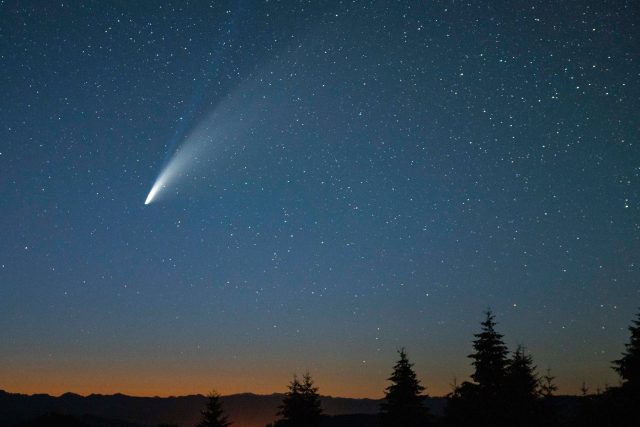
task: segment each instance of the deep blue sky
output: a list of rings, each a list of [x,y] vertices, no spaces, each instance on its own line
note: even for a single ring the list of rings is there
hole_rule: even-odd
[[[525,344],[542,371],[550,367],[564,393],[577,392],[583,380],[593,389],[618,382],[610,366],[628,338],[627,327],[640,304],[639,10],[634,1],[534,1],[268,2],[1,1],[0,6],[0,338],[0,389],[29,392],[117,392],[158,395],[204,392],[214,386],[222,392],[283,390],[293,371],[310,370],[324,394],[380,397],[399,348],[405,346],[430,394],[445,394],[454,378],[467,379],[472,336],[490,306],[509,345]],[[210,139],[197,162],[181,171],[185,178],[155,203],[144,206],[148,191],[176,149],[203,133]]]

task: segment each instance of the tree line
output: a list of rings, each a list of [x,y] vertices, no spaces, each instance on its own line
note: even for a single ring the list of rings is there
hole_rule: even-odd
[[[570,414],[561,414],[554,394],[557,388],[549,371],[544,375],[539,375],[532,356],[520,345],[511,353],[503,340],[503,335],[497,332],[495,318],[489,310],[473,343],[473,353],[469,355],[474,370],[469,380],[454,386],[453,391],[448,394],[444,414],[436,418],[425,404],[425,387],[421,384],[404,349],[399,350],[399,359],[395,364],[379,410],[378,423],[379,427],[536,427],[540,426],[563,427],[623,427],[640,426],[640,312],[630,327],[631,337],[620,359],[613,361],[613,368],[620,377],[620,384],[595,395],[589,394],[585,385],[578,405],[570,410]],[[277,413],[279,418],[266,427],[321,427],[323,416],[318,390],[310,374],[306,372],[301,379],[294,375]],[[232,424],[224,413],[219,394],[211,393],[199,427],[227,427]]]

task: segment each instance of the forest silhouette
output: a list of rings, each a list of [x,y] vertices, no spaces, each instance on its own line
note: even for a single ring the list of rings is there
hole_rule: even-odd
[[[640,311],[629,327],[630,337],[620,358],[612,362],[612,369],[620,376],[620,384],[592,395],[585,384],[582,388],[582,396],[573,400],[571,405],[563,405],[560,397],[555,395],[557,388],[549,370],[543,375],[539,374],[532,355],[522,345],[510,352],[497,328],[494,313],[488,310],[472,343],[473,352],[469,356],[473,370],[469,380],[455,386],[446,397],[446,405],[442,414],[434,415],[425,403],[428,396],[409,359],[407,351],[403,348],[398,350],[398,359],[392,369],[378,414],[355,414],[351,416],[330,416],[324,414],[319,393],[312,377],[307,371],[301,378],[294,374],[283,397],[275,420],[265,427],[427,427],[431,426],[454,427],[637,427],[640,423]],[[233,420],[227,416],[220,394],[212,392],[208,396],[197,427],[233,427]],[[17,425],[24,427],[109,426],[133,424],[124,423],[88,422],[66,414],[50,413]],[[176,427],[173,423],[157,427]]]

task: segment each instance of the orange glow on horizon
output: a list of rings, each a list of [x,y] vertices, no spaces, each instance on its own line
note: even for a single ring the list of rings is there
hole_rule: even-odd
[[[207,375],[167,376],[151,378],[122,373],[118,374],[104,372],[98,375],[90,376],[77,375],[73,376],[56,373],[28,373],[2,374],[3,382],[0,386],[5,392],[28,394],[46,394],[58,396],[68,392],[86,396],[92,394],[112,395],[117,393],[140,397],[164,397],[194,395],[199,394],[204,395],[213,390],[223,395],[246,393],[266,395],[285,392],[287,385],[291,378],[278,375],[265,375],[261,379],[205,376]],[[378,399],[384,397],[384,388],[388,385],[386,379],[364,383],[331,384],[327,381],[323,381],[322,376],[313,376],[321,395],[349,398],[367,398]],[[451,383],[440,381],[436,384],[424,383],[427,388],[426,393],[431,396],[444,396],[451,391]],[[561,394],[579,394],[571,385],[558,382]]]

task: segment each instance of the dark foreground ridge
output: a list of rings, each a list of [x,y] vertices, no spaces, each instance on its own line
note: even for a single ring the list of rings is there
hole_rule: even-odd
[[[201,411],[207,401],[204,395],[194,395],[175,397],[135,397],[122,394],[108,395],[93,394],[86,397],[72,393],[66,393],[58,397],[42,394],[30,395],[11,393],[0,390],[0,425],[10,427],[15,426],[58,425],[62,427],[77,425],[92,427],[144,427],[161,425],[187,427],[195,426],[201,420]],[[221,399],[233,427],[263,427],[274,419],[283,398],[283,394],[260,395],[247,393],[224,396]],[[376,426],[381,400],[345,398],[322,396],[321,400],[326,416],[322,426],[333,427],[361,427]],[[434,414],[439,415],[444,411],[445,397],[433,397],[427,399],[426,404]],[[560,406],[571,412],[580,398],[572,396],[559,396],[554,398]]]
[[[81,420],[84,425],[106,427],[121,426],[125,427],[142,426],[155,426],[163,424],[176,425],[183,427],[195,426],[201,420],[201,412],[206,402],[206,396],[196,395],[173,397],[134,397],[121,394],[109,395],[93,394],[85,397],[70,392],[57,397],[44,394],[29,395],[10,393],[0,390],[0,426],[17,426],[29,420],[52,413],[70,415]],[[260,395],[245,393],[221,397],[226,412],[235,427],[262,427],[274,420],[283,396],[282,394]],[[323,396],[321,399],[326,415],[335,416],[335,422],[327,425],[343,426],[358,425],[366,426],[368,421],[374,419],[379,409],[380,401],[373,399],[354,399]],[[431,398],[428,403],[436,413],[442,411],[444,398]]]

